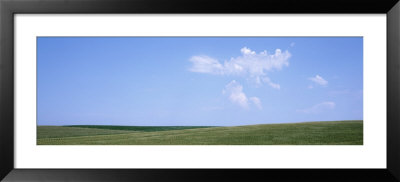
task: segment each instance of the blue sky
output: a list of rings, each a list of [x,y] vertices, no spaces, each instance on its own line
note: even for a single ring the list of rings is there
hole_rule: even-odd
[[[363,119],[363,37],[102,37],[38,37],[37,42],[37,103],[38,125],[147,125],[151,126],[186,125],[206,125],[227,126],[312,121],[346,120]]]

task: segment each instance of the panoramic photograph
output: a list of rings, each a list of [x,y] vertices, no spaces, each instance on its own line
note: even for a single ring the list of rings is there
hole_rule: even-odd
[[[36,145],[42,145],[363,145],[363,37],[358,37],[37,37],[37,116]]]

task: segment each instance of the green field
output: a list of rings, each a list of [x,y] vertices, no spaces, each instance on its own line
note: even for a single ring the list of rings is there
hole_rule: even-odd
[[[90,125],[56,126],[37,126],[37,144],[40,145],[363,145],[363,121],[357,120],[355,121],[335,121],[313,122],[278,124],[266,124],[225,127],[197,126],[122,126]]]

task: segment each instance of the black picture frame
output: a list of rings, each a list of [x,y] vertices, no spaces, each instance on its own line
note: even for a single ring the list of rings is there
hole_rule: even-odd
[[[290,0],[221,0],[217,1],[207,0],[107,0],[14,0],[0,0],[0,107],[0,179],[7,181],[226,181],[230,180],[253,181],[394,181],[400,181],[400,146],[399,93],[400,61],[399,57],[400,47],[400,3],[396,0],[309,0],[298,1]],[[13,14],[30,14],[32,13],[69,13],[74,14],[101,13],[191,13],[231,13],[235,14],[254,13],[311,13],[317,16],[321,13],[379,13],[387,15],[387,158],[387,169],[381,169],[14,169],[14,18]]]

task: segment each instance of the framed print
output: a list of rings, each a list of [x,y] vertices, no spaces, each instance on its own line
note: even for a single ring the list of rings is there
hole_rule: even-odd
[[[398,116],[399,6],[397,1],[377,2],[372,1],[292,2],[288,1],[216,2],[206,1],[176,2],[145,1],[96,1],[1,1],[1,152],[1,178],[7,181],[60,181],[64,180],[79,181],[185,181],[189,179],[204,181],[219,181],[232,178],[254,181],[267,177],[274,181],[288,181],[292,180],[317,181],[363,180],[370,181],[399,181],[399,120]]]

